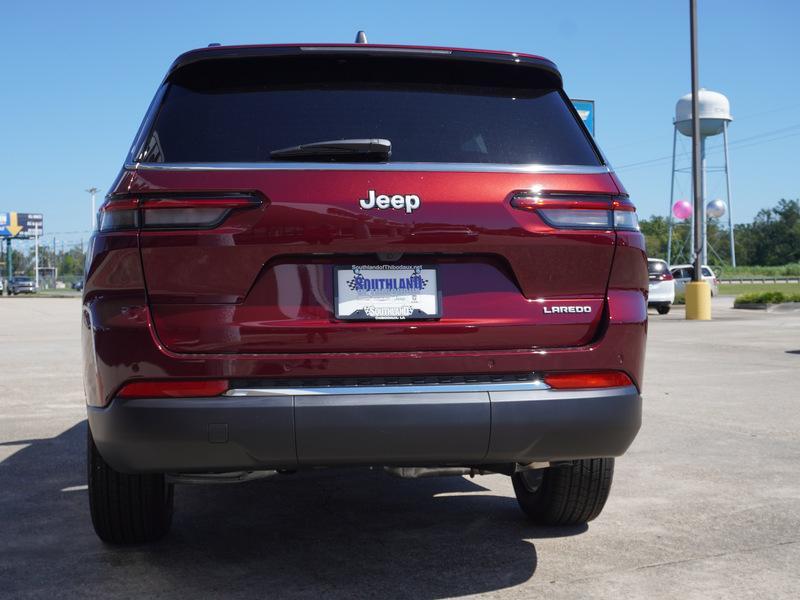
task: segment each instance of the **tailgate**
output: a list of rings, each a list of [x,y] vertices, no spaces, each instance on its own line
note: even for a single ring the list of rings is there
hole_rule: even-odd
[[[531,187],[610,195],[617,192],[609,175],[583,175],[345,171],[312,171],[140,172],[134,188],[219,189],[257,190],[264,203],[256,208],[234,212],[221,227],[199,231],[142,231],[139,242],[155,328],[165,347],[177,352],[244,353],[284,353],[412,350],[463,350],[573,346],[590,342],[600,322],[615,240],[614,230],[563,230],[550,226],[536,213],[512,208],[510,197]],[[334,279],[335,266],[380,265],[435,265],[442,313],[439,319],[419,321],[348,321],[336,318]],[[366,211],[358,203],[371,189],[386,193],[412,193],[420,198],[420,207],[411,213],[396,209]],[[583,307],[580,312],[557,312],[560,307]]]

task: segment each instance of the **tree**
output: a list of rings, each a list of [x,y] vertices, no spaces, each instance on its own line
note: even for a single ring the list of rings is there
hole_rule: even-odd
[[[39,267],[56,267],[59,279],[65,278],[68,282],[82,276],[85,262],[85,253],[80,245],[76,245],[66,250],[54,252],[51,246],[42,243],[39,248]],[[12,247],[12,262],[15,275],[35,276],[35,251],[32,246],[26,252]],[[3,246],[3,269],[0,277],[6,277],[5,256],[5,247]]]
[[[800,261],[800,200],[791,200],[781,199],[774,208],[760,210],[752,223],[735,226],[736,236],[737,256],[742,264],[771,266],[791,263]]]
[[[775,207],[760,210],[752,223],[734,225],[737,261],[741,265],[779,266],[800,261],[800,200],[781,199]],[[663,216],[652,216],[640,221],[641,231],[645,236],[648,256],[666,259],[669,222]],[[713,265],[730,262],[728,230],[719,219],[709,219],[707,226],[709,250],[709,262]],[[688,237],[691,233],[688,223],[678,222],[673,230],[672,262],[691,261],[688,255]]]

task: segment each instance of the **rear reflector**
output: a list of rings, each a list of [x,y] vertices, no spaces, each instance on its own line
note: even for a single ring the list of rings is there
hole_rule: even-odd
[[[225,380],[158,380],[156,381],[139,381],[126,384],[118,393],[118,397],[129,398],[181,398],[217,396],[229,390],[229,382]]]
[[[598,372],[572,372],[552,373],[544,375],[544,382],[554,389],[581,389],[598,388],[621,387],[632,385],[632,382],[626,373],[618,371],[600,371]]]

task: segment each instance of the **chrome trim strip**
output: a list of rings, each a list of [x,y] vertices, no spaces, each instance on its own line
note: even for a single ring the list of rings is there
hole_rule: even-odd
[[[480,383],[472,384],[437,384],[382,386],[354,386],[307,388],[240,388],[228,390],[224,395],[231,397],[295,396],[333,396],[405,394],[431,394],[461,392],[467,393],[480,392],[528,391],[551,389],[541,379],[521,382]]]
[[[318,163],[296,162],[275,162],[253,163],[127,163],[123,166],[126,170],[159,171],[225,171],[248,170],[283,171],[382,171],[437,172],[481,172],[514,173],[573,174],[606,174],[612,172],[607,165],[585,165],[503,164],[485,163],[422,163],[408,162],[386,163]]]

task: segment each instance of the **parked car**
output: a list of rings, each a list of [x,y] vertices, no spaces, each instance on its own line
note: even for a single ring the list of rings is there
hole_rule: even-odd
[[[29,293],[35,293],[36,291],[34,280],[30,277],[24,276],[15,276],[10,279],[8,285],[10,294],[15,295]]]
[[[648,302],[648,306],[656,308],[659,314],[668,314],[675,297],[675,283],[666,261],[658,259],[648,259],[649,289]]]
[[[83,278],[82,278],[75,281],[71,284],[71,288],[74,290],[78,291],[82,291],[84,287],[84,282]]]
[[[536,524],[575,525],[598,517],[610,492],[615,457],[624,454],[639,430],[648,284],[646,255],[633,204],[566,96],[557,66],[539,56],[446,48],[308,44],[299,45],[202,48],[179,56],[169,69],[100,213],[88,260],[81,326],[88,411],[89,496],[93,525],[103,541],[129,543],[155,540],[170,528],[174,483],[235,481],[317,467],[376,466],[401,477],[502,473],[510,476],[521,508]]]
[[[689,264],[675,265],[670,268],[672,274],[675,281],[675,290],[679,293],[683,293],[685,288],[686,283],[692,281],[694,276],[694,266]],[[707,265],[701,265],[701,271],[702,277],[709,285],[711,289],[711,295],[716,296],[719,291],[719,280],[711,268]]]

